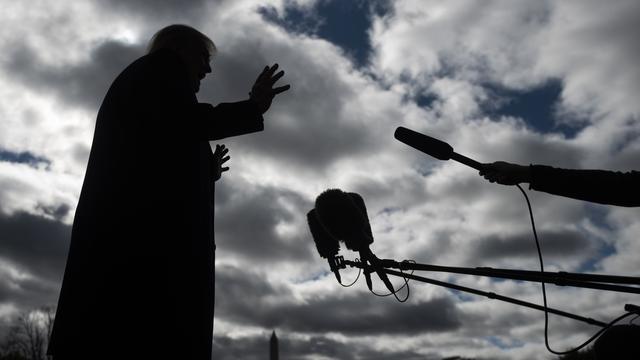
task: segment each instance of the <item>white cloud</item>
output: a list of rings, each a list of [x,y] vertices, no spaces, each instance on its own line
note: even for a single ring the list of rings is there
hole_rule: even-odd
[[[58,208],[63,207],[67,208],[59,219],[70,224],[76,204],[82,179],[75,175],[69,175],[51,172],[42,167],[36,168],[23,164],[14,164],[0,161],[0,207],[0,211],[8,216],[19,212],[26,212],[51,218]]]

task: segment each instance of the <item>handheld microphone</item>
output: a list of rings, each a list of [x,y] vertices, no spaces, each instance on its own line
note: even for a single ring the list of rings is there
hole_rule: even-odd
[[[308,212],[307,217],[308,225],[317,250],[321,257],[327,259],[331,270],[335,275],[337,280],[341,283],[341,277],[339,273],[339,269],[335,261],[335,257],[338,253],[340,248],[339,245],[338,240],[334,238],[329,234],[327,232],[318,220],[315,209],[313,209]]]
[[[447,160],[452,159],[478,170],[484,169],[482,164],[472,159],[455,152],[452,146],[445,142],[403,127],[399,127],[395,130],[394,137],[398,140],[424,153],[432,156],[440,160]]]
[[[328,233],[339,240],[344,242],[348,249],[359,252],[363,262],[369,262],[374,270],[378,275],[385,285],[391,292],[395,291],[390,281],[380,265],[380,261],[370,250],[369,245],[373,243],[373,236],[364,201],[362,197],[356,193],[347,193],[337,189],[329,189],[319,195],[316,200],[316,209],[319,221],[324,226]],[[370,290],[372,290],[372,282],[368,271],[364,271],[365,279]]]

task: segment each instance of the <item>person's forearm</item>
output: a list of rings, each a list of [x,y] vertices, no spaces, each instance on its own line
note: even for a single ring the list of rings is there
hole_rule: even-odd
[[[582,170],[562,169],[541,165],[530,165],[530,189],[547,192],[553,194],[592,202],[622,206],[640,206],[640,192],[638,188],[640,181],[640,172],[632,171],[627,173],[598,170]]]
[[[532,171],[531,166],[525,166],[521,165],[521,169],[520,169],[518,177],[520,181],[518,182],[523,183],[529,183],[529,185],[532,181]]]
[[[264,130],[263,118],[256,107],[248,100],[232,103],[221,103],[214,107],[210,104],[202,103],[198,104],[198,110],[197,119],[201,123],[202,135],[209,140],[218,140],[229,137],[247,134]]]

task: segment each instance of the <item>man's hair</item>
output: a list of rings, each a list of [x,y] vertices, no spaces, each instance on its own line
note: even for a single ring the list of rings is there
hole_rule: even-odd
[[[212,57],[216,52],[216,48],[214,42],[208,37],[199,31],[189,26],[181,24],[174,24],[164,28],[155,33],[149,42],[147,49],[148,54],[163,48],[176,49],[180,48],[186,45],[200,44],[204,46]]]

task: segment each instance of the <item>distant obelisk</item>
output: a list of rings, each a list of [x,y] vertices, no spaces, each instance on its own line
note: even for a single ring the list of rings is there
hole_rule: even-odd
[[[270,342],[270,360],[279,360],[278,339],[274,330],[271,337]]]

